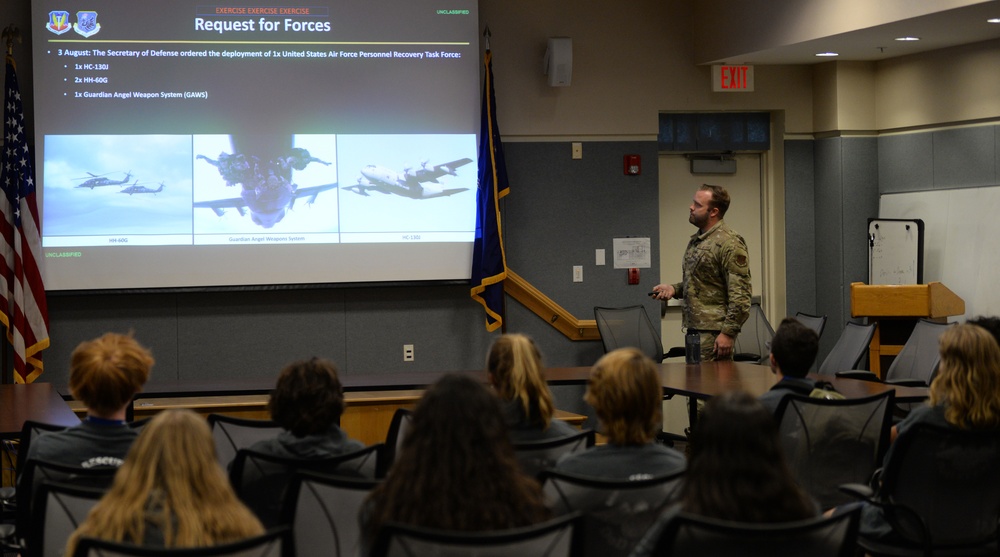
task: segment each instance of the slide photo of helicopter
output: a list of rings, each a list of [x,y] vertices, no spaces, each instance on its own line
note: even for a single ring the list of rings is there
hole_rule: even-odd
[[[65,237],[78,237],[81,242],[94,242],[100,246],[104,236],[140,235],[152,242],[152,236],[163,235],[165,243],[186,237],[189,243],[192,234],[191,135],[55,135],[45,137],[44,171],[41,180],[43,211],[43,238],[59,236],[58,242],[64,245],[70,241]]]
[[[194,234],[324,233],[338,233],[337,136],[304,134],[259,136],[234,134],[230,135],[202,135],[194,137]],[[333,236],[325,241],[337,242],[340,238]]]
[[[347,185],[341,186],[341,233],[391,233],[417,236],[425,232],[459,233],[474,232],[475,220],[477,169],[474,163],[477,147],[475,134],[397,134],[393,135],[339,135],[338,140],[338,154],[342,175],[353,175]]]

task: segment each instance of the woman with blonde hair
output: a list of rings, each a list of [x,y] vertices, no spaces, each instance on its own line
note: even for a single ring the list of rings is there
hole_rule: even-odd
[[[967,323],[950,326],[941,336],[939,342],[940,361],[937,373],[931,383],[928,403],[913,409],[892,431],[894,439],[918,423],[929,423],[944,427],[965,430],[988,430],[1000,428],[1000,346],[990,332],[977,325]],[[862,510],[861,531],[867,537],[886,537],[892,535],[892,530],[879,507],[866,504]],[[885,457],[886,464],[894,457],[894,442]]]
[[[603,356],[593,367],[584,400],[595,409],[602,432],[607,438],[608,444],[563,458],[556,466],[557,470],[582,475],[614,480],[640,480],[670,475],[684,471],[686,464],[684,454],[655,442],[656,435],[662,428],[662,400],[660,380],[654,362],[636,348],[620,348]]]
[[[155,416],[143,429],[115,476],[112,486],[70,538],[65,555],[72,555],[79,539],[89,537],[154,547],[198,547],[232,542],[262,534],[264,530],[258,519],[238,500],[217,460],[210,430],[204,418],[188,410],[166,410]]]
[[[489,381],[502,400],[504,417],[512,442],[517,443],[546,440],[568,436],[580,432],[564,421],[552,418],[556,409],[543,372],[540,351],[529,337],[519,334],[506,334],[497,339],[491,347],[486,361]]]

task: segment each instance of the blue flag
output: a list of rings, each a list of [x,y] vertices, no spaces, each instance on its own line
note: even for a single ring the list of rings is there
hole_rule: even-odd
[[[503,285],[507,270],[503,243],[501,221],[498,202],[509,190],[500,132],[496,120],[496,108],[491,60],[491,52],[487,50],[484,56],[485,71],[478,164],[477,218],[471,277],[471,297],[484,306],[486,313],[486,329],[491,332],[502,326],[504,315],[504,290]]]

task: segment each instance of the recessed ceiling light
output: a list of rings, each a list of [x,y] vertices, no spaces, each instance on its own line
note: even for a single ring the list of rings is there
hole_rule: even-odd
[[[906,36],[902,37],[898,37],[894,39],[897,41],[918,41],[921,39],[918,37],[909,36]]]
[[[989,23],[1000,24],[1000,18],[991,18],[986,21]]]
[[[823,53],[819,53],[815,54],[815,56],[820,57],[834,57],[839,56],[839,54],[835,52],[821,52]]]

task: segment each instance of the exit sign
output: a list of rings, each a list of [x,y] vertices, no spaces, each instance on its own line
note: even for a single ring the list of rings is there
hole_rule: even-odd
[[[750,92],[754,91],[754,69],[752,65],[713,65],[712,70],[713,92]]]

